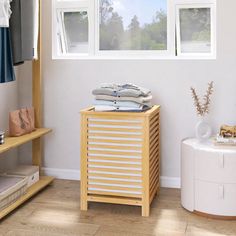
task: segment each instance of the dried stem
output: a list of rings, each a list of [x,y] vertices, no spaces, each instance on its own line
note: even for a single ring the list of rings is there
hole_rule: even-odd
[[[190,89],[191,89],[192,96],[194,101],[194,105],[196,109],[198,115],[203,116],[209,113],[210,102],[211,102],[210,98],[213,93],[213,81],[209,83],[208,86],[206,93],[203,98],[204,103],[202,104],[198,95],[197,94],[195,89],[191,87]]]
[[[195,107],[198,115],[202,116],[203,115],[202,110],[202,108],[199,97],[198,96],[195,89],[191,87],[192,96],[193,98]]]
[[[210,103],[211,102],[210,97],[213,93],[213,81],[208,84],[208,88],[206,93],[203,99],[204,100],[203,109],[203,113],[207,114],[209,113],[209,109]]]

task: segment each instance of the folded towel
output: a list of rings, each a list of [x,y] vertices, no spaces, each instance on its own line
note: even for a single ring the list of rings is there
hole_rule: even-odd
[[[138,103],[131,101],[117,101],[101,100],[94,100],[93,105],[101,105],[108,106],[121,107],[134,108],[140,108],[140,105],[145,105],[143,104]],[[145,103],[146,106],[150,107],[152,105],[149,103]]]
[[[117,97],[105,95],[96,95],[95,98],[96,100],[100,100],[115,101],[115,102],[119,101],[123,101],[134,102],[144,105],[151,106],[152,95],[150,95],[146,97]]]
[[[142,96],[145,97],[150,95],[151,93],[152,92],[148,89],[136,86],[137,85],[129,84],[112,84],[106,83],[108,84],[103,84],[99,87],[101,88],[97,88],[92,91],[93,95],[107,95],[117,97],[138,97]]]

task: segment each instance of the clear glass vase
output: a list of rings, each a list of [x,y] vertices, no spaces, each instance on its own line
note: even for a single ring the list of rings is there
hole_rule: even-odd
[[[201,116],[199,119],[199,120],[195,127],[196,138],[201,142],[205,142],[208,141],[211,136],[212,132],[212,129],[205,116]]]

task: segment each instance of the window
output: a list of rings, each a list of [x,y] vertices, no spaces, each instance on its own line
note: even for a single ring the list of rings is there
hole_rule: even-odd
[[[54,57],[61,58],[69,57],[74,56],[86,56],[90,54],[93,50],[92,46],[94,41],[93,39],[94,35],[92,28],[93,26],[92,22],[93,22],[92,14],[91,13],[92,9],[90,1],[84,0],[53,0],[53,36],[52,34],[53,42],[53,53]]]
[[[59,14],[60,24],[62,28],[61,29],[61,37],[63,37],[61,40],[62,43],[61,50],[64,54],[71,53],[88,53],[88,12],[86,11],[60,11]]]
[[[83,53],[87,53],[88,51],[88,15],[87,11],[81,11],[79,12],[65,12],[64,15],[64,21],[66,37],[67,47],[67,51],[70,53],[78,53],[82,52]]]
[[[99,0],[99,50],[167,50],[167,0],[150,0],[147,5],[147,1],[139,0],[128,1],[126,0],[113,0],[109,1],[105,0]]]
[[[215,23],[213,21],[214,17],[211,16],[214,14],[213,10],[212,5],[202,4],[204,5],[193,5],[189,4],[187,5],[178,5],[177,8],[177,14],[176,12],[177,18],[177,47],[178,55],[210,55],[214,54],[215,43],[214,42],[214,27]]]
[[[80,58],[81,56],[90,57],[141,57],[160,57],[215,56],[215,0],[119,0],[53,0],[53,58]]]

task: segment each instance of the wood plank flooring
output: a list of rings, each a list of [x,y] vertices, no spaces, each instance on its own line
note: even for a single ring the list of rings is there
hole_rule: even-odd
[[[175,189],[161,189],[160,196],[155,198],[151,208],[151,216],[147,218],[141,216],[141,208],[134,206],[127,206],[98,203],[90,203],[89,212],[81,212],[79,204],[79,181],[74,181],[56,180],[53,185],[48,187],[38,195],[0,222],[0,236],[91,236],[89,235],[99,236],[180,236],[184,235],[191,236],[205,236],[236,235],[236,221],[227,221],[213,220],[194,215],[184,210],[180,205],[180,191]]]

